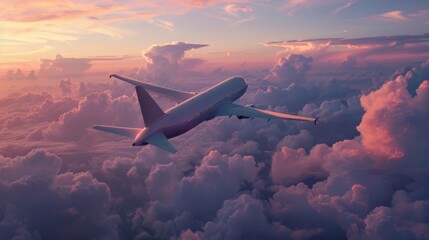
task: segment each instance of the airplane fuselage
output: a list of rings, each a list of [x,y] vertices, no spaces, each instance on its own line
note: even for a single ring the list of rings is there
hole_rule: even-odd
[[[155,132],[161,132],[168,138],[172,138],[178,136],[187,132],[203,122],[211,119],[215,117],[215,111],[221,106],[226,103],[230,103],[241,97],[247,91],[247,84],[243,78],[239,77],[234,77],[225,80],[179,104],[165,112],[166,114],[160,118],[157,122],[150,126],[143,129],[136,137],[132,146],[139,146],[149,144],[143,140]]]

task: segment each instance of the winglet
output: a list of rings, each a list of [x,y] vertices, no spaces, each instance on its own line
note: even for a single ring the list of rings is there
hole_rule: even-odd
[[[314,125],[317,125],[318,123],[319,117],[316,117],[314,121]]]

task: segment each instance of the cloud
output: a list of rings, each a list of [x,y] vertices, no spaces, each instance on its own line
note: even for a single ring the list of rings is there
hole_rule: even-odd
[[[218,210],[217,215],[214,221],[207,222],[204,228],[204,232],[202,235],[202,239],[236,239],[243,238],[256,239],[263,238],[270,236],[269,225],[263,211],[263,204],[258,200],[246,194],[244,194],[233,200],[226,200],[221,208]]]
[[[285,50],[279,54],[302,53],[309,54],[319,61],[330,63],[343,63],[352,60],[355,64],[382,63],[394,63],[400,59],[403,61],[423,61],[427,59],[425,55],[428,51],[429,39],[429,34],[423,34],[421,35],[408,35],[386,36],[347,39],[343,38],[331,38],[319,39],[299,40],[272,42],[263,43],[264,45],[280,47]]]
[[[414,19],[416,20],[414,21],[418,21],[423,22],[427,24],[429,23],[429,18],[428,16],[429,10],[427,9],[423,10],[422,10],[409,14],[408,17]]]
[[[374,19],[380,21],[391,22],[395,23],[406,22],[411,22],[428,23],[429,18],[428,18],[427,14],[429,10],[425,9],[405,14],[404,11],[399,10],[387,12],[377,15],[368,17],[370,18],[368,19]]]
[[[179,232],[184,231],[193,226],[197,226],[201,225],[201,221],[211,216],[215,216],[217,210],[221,207],[225,200],[237,196],[243,187],[248,184],[253,185],[260,168],[256,163],[253,157],[247,156],[242,156],[237,154],[233,156],[224,155],[217,151],[212,151],[205,156],[192,174],[188,176],[183,176],[177,171],[179,166],[177,161],[165,163],[159,162],[148,169],[139,164],[147,162],[147,156],[134,163],[134,168],[129,165],[123,170],[130,169],[127,174],[132,178],[140,176],[144,169],[149,170],[149,174],[143,174],[147,177],[145,181],[148,192],[152,199],[147,208],[142,209],[143,213],[137,213],[146,216],[141,224],[149,227],[155,231],[154,236],[158,238],[163,238],[170,235],[165,229],[172,229]],[[130,174],[131,168],[136,173],[140,174]],[[155,159],[160,159],[154,155]]]
[[[220,14],[216,17],[227,22],[231,22],[235,24],[240,24],[254,20],[256,17],[252,14],[253,10],[251,6],[247,5],[229,4],[225,5],[223,9],[226,14]]]
[[[251,8],[248,6],[240,6],[233,4],[229,4],[225,6],[224,9],[226,12],[234,16],[238,15],[240,13],[247,13],[252,12],[252,8]]]
[[[160,27],[172,32],[174,29],[174,24],[171,22],[163,20],[158,20],[154,19],[156,20],[149,20],[149,23],[151,23],[156,26]]]
[[[9,80],[20,80],[24,78],[24,75],[21,69],[17,69],[16,71],[10,70],[9,69],[6,75],[6,79]]]
[[[9,183],[17,181],[22,178],[28,176],[40,176],[53,178],[58,172],[61,166],[61,160],[56,156],[46,152],[40,149],[35,149],[23,157],[10,158],[6,158],[2,156],[0,168],[1,176],[1,181]]]
[[[244,156],[236,155],[229,157],[216,151],[212,151],[203,159],[200,166],[196,168],[193,176],[183,178],[180,182],[178,190],[178,200],[179,208],[189,211],[197,216],[207,214],[214,213],[225,199],[236,194],[240,189],[241,184],[244,182],[253,183],[259,170],[259,168],[254,160],[252,156]]]
[[[94,92],[89,94],[80,101],[77,106],[61,115],[57,121],[51,123],[44,133],[49,139],[54,139],[64,141],[78,141],[88,131],[90,127],[96,124],[128,126],[134,126],[141,121],[141,115],[138,110],[138,109],[135,97],[122,96],[114,98],[109,90],[104,92]]]
[[[24,94],[26,95],[18,94],[9,96],[4,98],[0,100],[0,105],[2,108],[2,116],[3,116],[0,120],[0,124],[4,124],[4,127],[10,127],[19,126],[25,123],[35,123],[41,121],[56,119],[55,118],[56,115],[58,117],[56,109],[60,109],[62,108],[67,109],[67,105],[73,106],[73,101],[63,101],[57,105],[54,103],[52,95],[45,93],[40,94]]]
[[[322,216],[310,204],[308,200],[309,196],[309,190],[308,186],[302,183],[293,186],[287,187],[280,186],[273,196],[270,200],[270,206],[269,210],[272,217],[273,221],[296,230],[301,236],[294,239],[307,239],[312,237],[325,238],[345,239],[345,235],[339,228],[338,224],[330,218]]]
[[[152,22],[154,25],[171,30],[175,24],[158,18],[165,15],[173,16],[182,15],[192,10],[205,8],[220,4],[231,3],[231,1],[193,1],[177,1],[173,0],[169,1],[126,1],[122,3],[108,3],[98,0],[89,4],[76,0],[66,1],[64,0],[55,2],[44,0],[34,3],[30,1],[21,1],[17,5],[15,1],[7,0],[0,3],[1,9],[8,9],[8,11],[3,11],[0,15],[2,22],[3,42],[11,46],[4,54],[7,56],[14,56],[17,52],[27,55],[36,53],[42,51],[48,51],[54,49],[51,43],[60,42],[76,41],[87,35],[96,34],[104,35],[112,38],[119,39],[131,34],[128,30],[117,26],[117,23],[129,21],[138,22]],[[38,47],[35,52],[35,45]]]
[[[271,166],[271,172],[270,174],[275,184],[290,185],[298,183],[307,180],[307,178],[323,179],[327,177],[327,172],[321,166],[322,164],[319,159],[315,158],[305,158],[306,153],[303,148],[296,150],[283,147],[280,151],[276,152],[273,156]]]
[[[36,74],[37,73],[33,70],[29,72],[27,76],[25,76],[24,72],[20,69],[19,68],[15,70],[15,71],[11,69],[8,70],[5,77],[6,79],[11,81],[20,80],[27,80],[25,79],[32,80],[37,79]]]
[[[143,56],[146,62],[146,66],[140,69],[139,75],[142,79],[146,79],[147,81],[169,83],[180,80],[180,77],[184,77],[191,72],[193,68],[201,64],[204,60],[196,58],[185,58],[185,52],[193,49],[197,49],[208,46],[207,44],[193,44],[181,42],[172,42],[174,43],[162,45],[153,45],[143,52]]]
[[[315,239],[364,239],[401,237],[427,239],[428,176],[426,128],[429,66],[426,60],[418,66],[399,68],[388,81],[375,80],[372,86],[357,90],[347,87],[342,80],[314,81],[307,79],[310,72],[319,63],[302,54],[279,60],[272,69],[248,78],[251,87],[242,100],[268,109],[321,117],[320,125],[290,121],[240,120],[233,118],[216,118],[199,126],[185,135],[171,140],[180,151],[173,156],[150,146],[131,148],[127,139],[111,137],[88,129],[92,124],[107,124],[127,126],[141,126],[141,117],[132,86],[115,83],[75,83],[70,79],[64,79],[56,88],[69,95],[30,94],[12,95],[0,99],[0,123],[3,128],[0,132],[5,136],[0,163],[0,213],[3,217],[0,221],[0,238],[26,237],[49,239],[61,238],[69,230],[70,239],[94,238],[101,239],[177,238],[190,239],[220,238]],[[162,63],[191,66],[196,63],[184,63],[186,51],[202,46],[182,43],[148,50],[153,70]],[[284,77],[279,82],[263,80],[265,76],[273,77],[274,72]],[[46,145],[51,149],[30,150],[35,144]],[[172,67],[174,73],[188,74]],[[295,76],[294,82],[287,82],[290,76]]]
[[[40,59],[41,62],[39,70],[37,74],[44,77],[62,77],[77,76],[83,73],[91,67],[91,60],[86,58],[64,58],[59,54],[53,59]]]
[[[220,0],[173,0],[173,2],[177,4],[195,8],[201,8],[206,7],[212,5],[225,3],[242,2],[242,0],[234,0],[230,1]]]
[[[264,79],[271,81],[284,83],[286,87],[292,84],[301,84],[305,79],[305,75],[311,68],[312,57],[306,57],[302,55],[291,54],[285,58],[281,57],[271,70],[269,75]]]
[[[75,173],[68,172],[57,175],[61,165],[61,158],[40,149],[32,151],[23,157],[3,158],[0,167],[2,173],[0,179],[0,192],[3,197],[0,204],[0,208],[5,210],[0,226],[0,238],[5,239],[14,239],[20,237],[32,238],[55,239],[61,236],[72,227],[80,230],[68,232],[67,239],[94,237],[106,237],[117,239],[119,219],[117,215],[110,215],[108,211],[110,203],[110,192],[107,185],[98,181],[89,173]]]
[[[350,1],[344,5],[339,7],[336,9],[335,9],[333,13],[336,14],[340,13],[340,12],[345,10],[345,9],[349,8],[354,4],[356,3],[356,0],[352,1]]]
[[[406,21],[409,19],[403,15],[402,11],[390,11],[376,16],[373,18],[385,21],[402,22]]]
[[[393,201],[393,205],[412,200],[404,195],[401,189],[412,182],[416,191],[413,195],[422,196],[420,191],[427,192],[427,188],[423,187],[419,175],[412,171],[403,170],[427,165],[421,158],[426,155],[427,141],[420,141],[418,146],[408,143],[414,139],[425,139],[420,135],[420,130],[425,128],[424,124],[419,122],[427,117],[427,109],[422,110],[421,102],[426,102],[426,95],[427,81],[423,81],[417,89],[416,96],[412,97],[407,89],[407,82],[402,75],[384,84],[380,89],[374,91],[367,96],[362,96],[361,100],[365,111],[362,122],[358,128],[361,134],[361,138],[337,142],[331,148],[321,145],[316,146],[307,154],[303,149],[295,150],[284,148],[274,154],[271,173],[274,183],[287,185],[303,182],[310,176],[323,179],[323,172],[327,173],[328,177],[325,181],[319,181],[310,189],[301,185],[300,201],[307,201],[310,206],[304,207],[315,209],[317,213],[334,221],[347,233],[348,238],[387,238],[393,236],[399,236],[407,238],[427,236],[427,231],[422,219],[412,219],[413,223],[421,228],[410,228],[401,221],[397,221],[399,214],[394,211],[406,206],[387,208],[379,205]],[[278,173],[287,170],[286,166],[296,171],[283,175]],[[397,172],[393,175],[383,172],[382,169]],[[324,226],[324,230],[333,231],[335,228]],[[406,126],[402,131],[397,131],[399,125]],[[398,172],[412,177],[411,182],[407,176],[401,176]],[[375,167],[381,170],[375,171],[367,170]],[[370,122],[381,125],[373,125],[369,126]],[[406,115],[407,120],[403,120]],[[316,224],[321,227],[321,223]]]
[[[413,139],[419,139],[425,136],[421,135],[427,129],[426,125],[420,125],[419,122],[423,119],[429,116],[426,110],[426,104],[429,99],[429,81],[422,82],[416,91],[416,96],[412,97],[407,90],[407,80],[402,76],[398,76],[396,79],[385,84],[378,90],[362,97],[361,100],[362,105],[366,112],[358,129],[363,135],[363,142],[364,146],[375,154],[392,159],[396,159],[413,154],[416,161],[421,155],[420,151],[425,151],[429,146],[425,140],[417,143],[413,142]],[[418,125],[419,129],[409,126]],[[398,131],[394,129],[403,129]]]
[[[287,11],[290,15],[292,15],[298,11],[308,8],[311,8],[316,6],[325,5],[342,5],[340,6],[344,5],[344,1],[332,0],[323,1],[323,2],[315,0],[289,0],[287,1],[286,1],[282,8]]]
[[[60,80],[60,83],[59,83],[61,91],[62,91],[63,95],[68,96],[72,94],[73,93],[76,86],[73,83],[70,77],[66,78],[68,79],[64,79]]]

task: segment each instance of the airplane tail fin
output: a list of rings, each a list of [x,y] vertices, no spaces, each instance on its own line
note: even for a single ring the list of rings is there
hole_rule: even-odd
[[[146,127],[147,127],[151,125],[155,122],[161,117],[165,115],[164,111],[159,107],[159,106],[149,94],[142,86],[139,85],[135,87],[141,110]]]

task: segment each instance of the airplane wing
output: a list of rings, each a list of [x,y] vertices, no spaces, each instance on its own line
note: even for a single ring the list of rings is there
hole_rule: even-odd
[[[142,129],[136,128],[119,127],[111,126],[100,125],[96,125],[91,128],[93,128],[97,130],[103,131],[118,135],[135,138],[137,135]]]
[[[231,103],[224,105],[218,109],[215,113],[216,116],[230,116],[235,115],[239,117],[246,118],[252,118],[275,119],[285,119],[290,120],[307,121],[311,121],[317,123],[318,118],[313,118],[309,117],[299,116],[271,111],[259,109],[252,107],[247,107]]]
[[[116,74],[112,74],[109,78],[113,77],[137,86],[141,86],[147,90],[154,93],[172,100],[178,102],[176,103],[180,103],[196,95],[196,93],[181,91],[163,87],[143,82],[130,78]]]
[[[151,144],[161,149],[170,153],[176,153],[177,151],[174,147],[168,140],[167,138],[164,134],[160,132],[156,132],[147,138],[143,140],[150,144]]]

